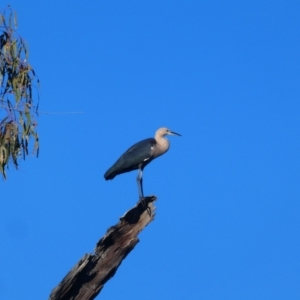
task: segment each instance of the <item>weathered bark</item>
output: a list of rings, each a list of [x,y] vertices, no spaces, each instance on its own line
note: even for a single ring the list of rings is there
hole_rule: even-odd
[[[154,215],[155,207],[153,203],[156,199],[155,195],[150,197],[146,197],[141,201],[139,201],[135,207],[126,212],[117,224],[109,228],[104,236],[97,243],[93,254],[85,254],[80,260],[51,293],[49,300],[87,300],[94,299],[100,292],[105,284],[115,273],[122,261],[136,245],[139,241],[137,235],[142,230],[154,219]]]

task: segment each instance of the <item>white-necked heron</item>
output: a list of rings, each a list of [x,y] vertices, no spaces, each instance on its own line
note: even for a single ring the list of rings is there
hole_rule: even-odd
[[[114,163],[112,167],[108,169],[104,175],[105,180],[111,180],[117,175],[134,170],[138,169],[139,170],[137,178],[139,197],[142,198],[144,197],[143,192],[142,177],[144,168],[148,164],[154,159],[168,151],[170,145],[169,141],[164,137],[167,135],[176,135],[181,136],[180,134],[173,132],[167,128],[164,127],[157,130],[154,138],[149,138],[141,141],[135,144],[131,147]]]

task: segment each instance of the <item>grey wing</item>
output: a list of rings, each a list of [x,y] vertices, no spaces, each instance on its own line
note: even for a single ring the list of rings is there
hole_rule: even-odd
[[[156,140],[154,138],[150,138],[141,141],[135,144],[131,147],[120,157],[124,159],[124,166],[128,167],[133,166],[137,166],[137,168],[139,164],[152,158],[152,149],[155,144],[156,144]]]
[[[152,149],[156,142],[155,138],[149,138],[139,142],[135,144],[126,151],[116,162],[105,174],[104,176],[106,180],[113,179],[116,175],[134,170],[138,168],[140,164],[152,158]]]

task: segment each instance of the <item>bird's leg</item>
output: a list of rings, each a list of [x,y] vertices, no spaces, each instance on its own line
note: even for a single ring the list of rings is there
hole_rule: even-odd
[[[143,198],[144,198],[143,187],[143,178],[142,175],[140,181],[141,193]]]
[[[142,176],[143,172],[141,168],[139,168],[139,172],[137,178],[138,189],[140,201],[143,207],[146,207],[147,205],[143,192],[143,180]],[[147,207],[147,211],[150,216],[151,216],[151,211],[149,207]]]
[[[140,199],[144,198],[143,192],[142,181],[142,170],[143,169],[139,168],[138,176],[137,177],[137,181],[138,189],[139,197]]]

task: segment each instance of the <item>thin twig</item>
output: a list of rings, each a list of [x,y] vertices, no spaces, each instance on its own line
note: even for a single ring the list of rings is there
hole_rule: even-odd
[[[73,112],[52,112],[38,111],[39,115],[40,113],[45,114],[83,114],[86,112],[75,112],[77,111]]]
[[[73,112],[72,111],[70,112],[54,112],[40,111],[41,110],[37,111],[38,114],[42,113],[43,114],[83,114],[86,112],[75,112],[77,111]],[[18,112],[22,112],[22,113],[25,111],[17,109],[13,108],[8,108],[7,106],[3,105],[0,104],[0,107]]]

